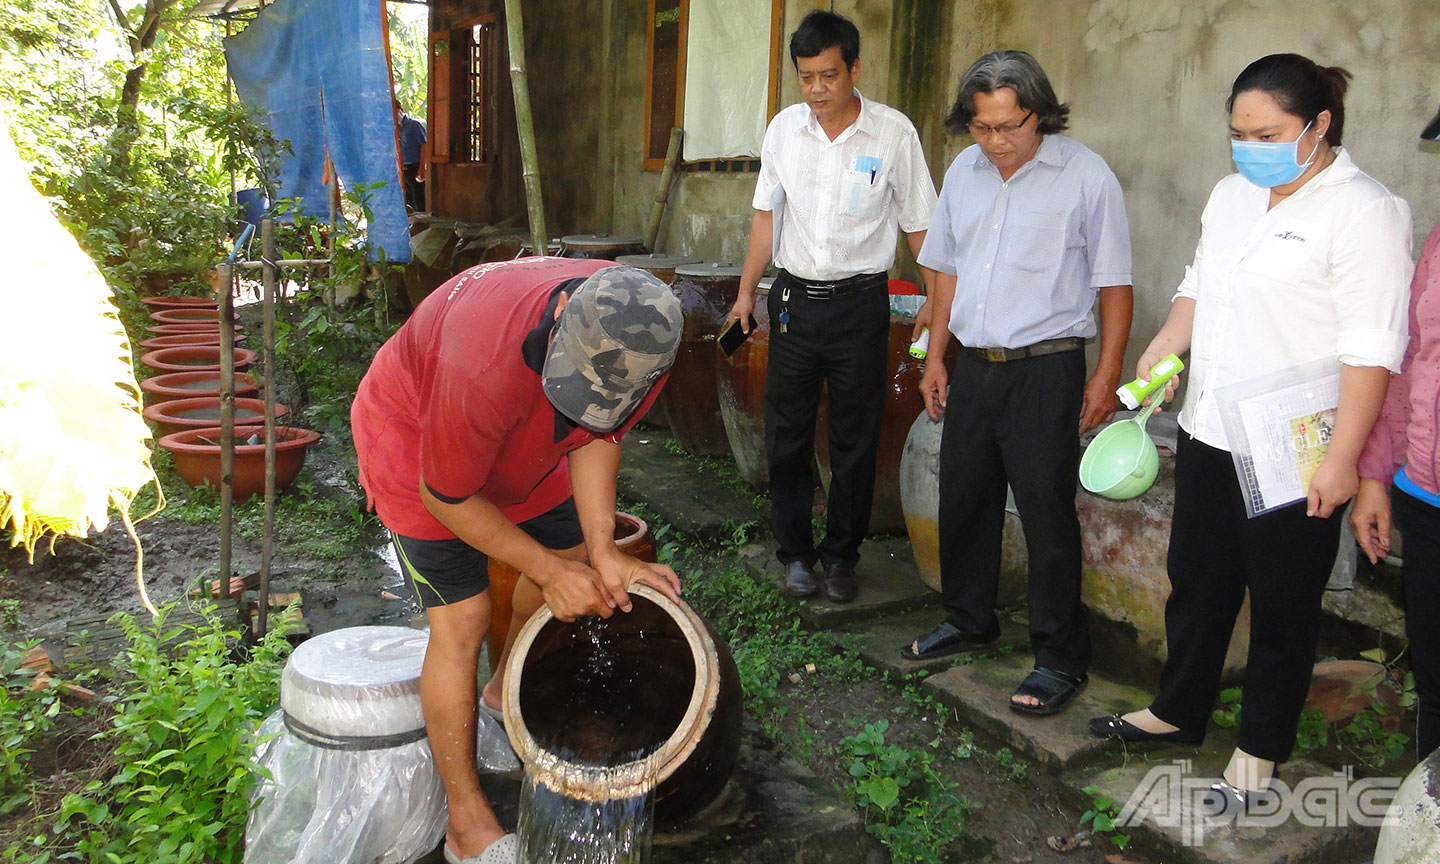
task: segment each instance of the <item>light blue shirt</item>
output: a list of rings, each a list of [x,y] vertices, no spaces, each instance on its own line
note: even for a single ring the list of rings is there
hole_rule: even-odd
[[[1034,157],[1006,181],[976,144],[960,152],[947,171],[931,225],[918,260],[921,265],[957,277],[950,319],[951,332],[964,346],[1018,348],[1055,338],[1093,336],[1098,332],[1092,308],[1101,287],[1131,285],[1131,250],[1127,218],[1119,182],[1100,156],[1067,136],[1045,134]]]

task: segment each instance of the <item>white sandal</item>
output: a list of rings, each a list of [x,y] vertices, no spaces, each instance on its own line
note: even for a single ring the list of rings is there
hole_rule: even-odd
[[[444,859],[451,864],[515,864],[518,860],[518,837],[513,833],[508,833],[492,843],[478,855],[462,859],[446,844],[444,848]]]

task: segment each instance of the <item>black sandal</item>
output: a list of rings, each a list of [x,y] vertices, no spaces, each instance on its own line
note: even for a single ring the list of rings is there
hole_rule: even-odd
[[[999,638],[999,633],[978,639],[967,636],[946,619],[928,634],[918,639],[913,643],[918,650],[912,650],[911,645],[901,646],[900,653],[905,660],[915,661],[933,659],[963,653],[983,650],[994,646]]]
[[[1048,716],[1060,712],[1088,683],[1088,675],[1075,676],[1037,665],[1013,694],[1010,707],[1017,712],[1041,716]],[[1040,701],[1039,705],[1027,705],[1013,701],[1013,696],[1031,696]]]

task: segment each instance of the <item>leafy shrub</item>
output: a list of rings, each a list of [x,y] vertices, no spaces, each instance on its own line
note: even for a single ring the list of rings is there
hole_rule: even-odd
[[[249,813],[255,728],[277,700],[279,675],[289,646],[283,635],[295,614],[289,611],[247,657],[236,656],[240,633],[221,622],[213,606],[205,608],[203,623],[192,628],[168,626],[163,616],[144,626],[125,613],[115,616],[130,643],[124,661],[135,676],[119,683],[111,723],[99,736],[112,747],[118,770],[106,780],[93,780],[78,793],[66,794],[57,811],[34,823],[32,837],[6,849],[4,860],[40,863],[74,859],[99,864],[192,864],[242,861],[245,820]]]

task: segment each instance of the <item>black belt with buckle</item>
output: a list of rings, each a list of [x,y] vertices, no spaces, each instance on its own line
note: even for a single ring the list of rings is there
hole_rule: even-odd
[[[1084,349],[1085,339],[1081,337],[1066,337],[1042,341],[1032,345],[1020,348],[991,348],[963,346],[961,350],[992,363],[1003,363],[1027,358]]]
[[[789,280],[802,288],[809,299],[816,300],[829,300],[879,287],[888,283],[887,273],[862,274],[838,280],[822,281],[804,279],[786,271],[782,271]]]

